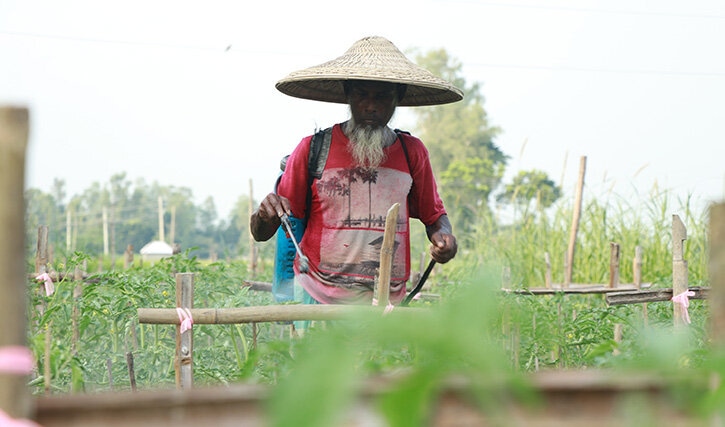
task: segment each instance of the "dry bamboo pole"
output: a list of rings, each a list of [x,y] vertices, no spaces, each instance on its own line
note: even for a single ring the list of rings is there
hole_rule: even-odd
[[[44,373],[43,371],[44,393],[50,393],[52,376],[51,367],[52,324],[50,319],[45,326],[45,331],[44,352],[43,363]],[[41,225],[38,230],[38,234],[36,258],[36,276],[47,272],[48,254],[48,227]],[[45,312],[45,300],[41,298],[42,303],[38,308],[42,314]],[[37,290],[42,293],[42,287]]]
[[[315,320],[319,321],[343,319],[347,316],[380,314],[382,308],[372,306],[354,305],[337,305],[333,304],[317,305],[291,305],[284,304],[280,305],[274,305],[228,308],[199,308],[190,310],[195,324],[230,324],[260,322],[282,322],[304,320]],[[138,308],[137,311],[139,323],[152,324],[180,324],[176,309],[154,308]],[[393,312],[398,314],[422,312],[423,309],[399,306]]]
[[[394,251],[399,209],[400,203],[395,203],[388,209],[386,217],[385,228],[382,245],[380,253],[380,267],[378,273],[378,282],[376,287],[377,291],[376,299],[379,306],[386,307],[389,302],[389,294],[393,255]]]
[[[251,277],[255,278],[257,258],[256,257],[256,246],[254,238],[250,232],[249,235],[249,256],[248,271],[251,275]],[[249,183],[249,207],[248,211],[249,219],[253,214],[254,209],[253,202],[254,201],[253,194],[253,182],[250,178]]]
[[[633,259],[633,283],[638,290],[641,289],[642,281],[643,251],[641,246],[635,246],[635,256]]]
[[[126,352],[126,358],[127,366],[129,377],[131,389],[133,392],[137,391],[136,379],[135,375],[134,358],[132,352]]]
[[[673,215],[672,236],[673,252],[672,250],[673,262],[673,289],[672,287],[673,296],[676,296],[688,290],[688,271],[687,262],[684,258],[684,242],[687,238],[687,230],[677,214]],[[673,304],[673,319],[675,326],[682,326],[686,324],[683,319],[684,309],[680,304]]]
[[[128,244],[126,249],[124,257],[124,269],[128,269],[132,267],[133,267],[134,257],[134,246],[130,244]]]
[[[176,326],[176,382],[177,388],[184,389],[190,389],[193,384],[193,330],[189,329],[182,333],[180,325]],[[193,306],[194,284],[194,273],[176,273],[176,307],[184,309],[191,309]]]
[[[608,287],[611,288],[609,289],[618,287],[619,283],[619,274],[620,252],[620,245],[614,242],[610,242],[610,271]]]
[[[0,338],[0,348],[26,345],[26,281],[24,256],[25,250],[24,195],[25,160],[29,128],[29,114],[26,108],[0,107],[0,278],[0,300],[3,304],[3,308],[0,312],[0,324],[4,326]],[[29,418],[34,410],[30,394],[26,386],[27,378],[23,375],[0,373],[0,410],[15,418]]]
[[[75,284],[73,292],[73,302],[71,319],[72,327],[72,333],[71,352],[73,356],[77,355],[79,340],[80,342],[79,319],[80,313],[78,305],[79,305],[79,299],[82,295],[82,289],[83,272],[77,265],[74,270],[74,280]]]
[[[721,347],[725,345],[725,203],[713,204],[710,208],[709,233],[709,256],[708,267],[712,291],[710,297],[711,317],[710,332],[713,344],[717,347]]]
[[[551,267],[550,256],[548,252],[545,252],[545,264],[546,268],[545,273],[545,287],[549,290],[552,286],[552,276]]]
[[[575,196],[575,201],[573,209],[572,222],[570,232],[568,248],[566,258],[566,265],[564,287],[568,287],[572,281],[574,260],[576,241],[580,221],[582,205],[582,199],[586,166],[586,156],[582,156],[580,160],[580,168]]]

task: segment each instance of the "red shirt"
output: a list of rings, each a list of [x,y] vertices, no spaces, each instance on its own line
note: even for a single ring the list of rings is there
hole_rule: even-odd
[[[314,299],[322,303],[370,303],[376,274],[379,264],[387,211],[395,203],[400,203],[391,274],[390,295],[392,302],[399,302],[405,295],[405,284],[410,274],[410,235],[408,217],[419,218],[424,225],[431,225],[446,212],[438,193],[427,150],[419,138],[401,134],[395,143],[385,148],[386,160],[377,168],[362,168],[357,165],[347,147],[349,142],[338,123],[333,128],[330,150],[322,177],[313,181],[311,207],[307,226],[300,245],[302,251],[309,259],[309,274],[300,274],[295,261],[296,279]],[[277,190],[278,194],[290,200],[293,216],[304,219],[308,181],[308,157],[312,135],[304,138],[289,157]],[[410,170],[399,139],[404,137],[410,165]]]

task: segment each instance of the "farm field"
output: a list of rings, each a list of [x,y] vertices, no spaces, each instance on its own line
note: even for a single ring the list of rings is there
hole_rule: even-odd
[[[492,229],[482,224],[470,248],[448,265],[438,267],[430,279],[428,292],[440,298],[415,302],[410,306],[424,309],[424,314],[394,310],[389,316],[361,317],[319,324],[302,338],[290,338],[287,324],[269,323],[194,326],[193,372],[195,386],[254,384],[275,386],[270,408],[292,407],[305,393],[315,393],[323,403],[290,411],[273,410],[279,425],[293,425],[305,413],[312,421],[349,400],[352,386],[362,380],[413,373],[386,397],[382,412],[395,421],[395,405],[411,405],[416,409],[411,416],[424,418],[425,403],[448,378],[461,375],[476,384],[490,386],[475,399],[482,405],[495,407],[499,398],[490,389],[492,379],[526,396],[525,374],[593,369],[624,373],[650,374],[658,378],[671,378],[678,404],[696,413],[710,413],[721,401],[719,390],[702,400],[702,382],[707,372],[722,371],[722,357],[710,348],[708,334],[709,305],[705,300],[692,300],[689,307],[690,325],[674,328],[672,302],[608,306],[604,294],[575,295],[560,293],[539,296],[501,292],[503,270],[510,287],[521,289],[541,287],[545,278],[544,253],[562,253],[566,246],[569,211],[564,206],[550,217],[528,218],[513,227]],[[29,385],[34,395],[88,394],[109,391],[150,390],[175,387],[175,326],[138,324],[137,308],[175,308],[175,273],[195,273],[194,308],[216,308],[272,305],[271,295],[242,285],[251,278],[245,261],[207,263],[183,253],[149,266],[118,269],[85,276],[82,285],[69,279],[55,283],[55,293],[50,297],[39,291],[39,282],[29,279],[33,299],[29,307],[29,343],[39,362],[38,374]],[[643,248],[643,280],[655,288],[672,287],[671,222],[669,207],[653,202],[647,218],[637,217],[642,214],[625,210],[613,215],[595,202],[590,202],[579,234],[574,283],[607,283],[609,242],[620,242],[624,259],[633,257],[635,245]],[[683,219],[689,230],[683,253],[689,264],[689,286],[707,287],[706,218],[693,217],[685,205]],[[94,263],[90,256],[77,252],[65,262],[49,266],[53,271],[70,273],[80,266]],[[631,283],[631,272],[622,268],[620,283]],[[253,280],[269,281],[271,272],[262,271]],[[621,338],[615,339],[615,330],[621,331]],[[553,271],[563,269],[552,262]]]

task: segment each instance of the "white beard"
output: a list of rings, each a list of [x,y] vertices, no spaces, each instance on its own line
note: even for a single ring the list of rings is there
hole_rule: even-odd
[[[352,118],[344,124],[344,131],[350,141],[349,149],[355,161],[363,167],[376,168],[385,160],[384,148],[392,144],[396,137],[395,133],[387,126],[376,127],[366,126],[357,126]]]

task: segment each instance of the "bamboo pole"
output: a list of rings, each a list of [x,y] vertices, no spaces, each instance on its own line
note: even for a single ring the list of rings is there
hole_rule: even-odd
[[[379,307],[359,305],[338,305],[334,304],[316,305],[308,305],[304,304],[296,305],[281,304],[283,305],[274,305],[228,308],[202,308],[190,310],[195,324],[230,324],[260,322],[280,322],[304,320],[336,320],[343,319],[347,316],[363,314],[380,314],[383,309]],[[137,311],[139,323],[152,324],[180,324],[176,309],[152,308],[138,308]],[[396,307],[394,313],[419,313],[424,309],[407,307]]]
[[[643,250],[641,246],[635,246],[635,256],[633,260],[633,282],[637,289],[641,289],[642,281],[641,283],[642,277],[643,253]]]
[[[709,260],[708,267],[712,291],[710,298],[711,316],[710,332],[713,344],[717,347],[721,347],[725,345],[725,203],[713,204],[710,208],[709,235]]]
[[[177,388],[186,389],[190,389],[193,384],[193,328],[181,333],[180,325],[176,326],[176,382]],[[194,273],[178,273],[176,276],[176,307],[189,309],[193,308],[194,283]]]
[[[610,271],[608,287],[610,288],[614,288],[618,287],[619,283],[619,274],[620,252],[620,245],[614,242],[610,242]]]
[[[551,265],[549,252],[545,252],[545,285],[546,288],[549,289],[552,287],[552,278]]]
[[[574,207],[570,232],[569,241],[566,259],[566,267],[564,284],[566,288],[572,281],[574,260],[576,241],[580,221],[582,205],[582,199],[586,166],[586,156],[582,156],[580,160],[580,168],[576,190]]]
[[[391,206],[387,212],[384,235],[380,255],[380,267],[378,273],[377,296],[376,294],[378,306],[386,307],[389,302],[389,293],[393,256],[395,248],[395,240],[397,228],[398,215],[400,204],[396,203]]]
[[[676,295],[671,288],[664,289],[642,290],[608,293],[606,296],[606,301],[608,305],[636,304],[641,303],[654,302],[669,301],[673,295]],[[706,287],[693,287],[688,289],[694,293],[694,296],[690,296],[689,299],[694,300],[701,300],[708,299],[710,293],[710,289]]]
[[[249,239],[249,254],[248,271],[253,279],[255,276],[257,264],[256,253],[256,244],[254,238],[250,232],[248,237]],[[248,213],[250,219],[253,214],[254,209],[253,186],[253,182],[251,178],[249,181],[249,192],[250,196],[249,200]]]
[[[673,260],[673,296],[678,295],[688,290],[688,271],[687,262],[684,258],[684,242],[687,238],[687,230],[677,214],[673,215],[672,236],[672,240],[673,248],[672,252]],[[680,304],[673,304],[673,319],[675,326],[682,326],[686,324],[683,319],[684,309]]]
[[[0,299],[4,307],[0,311],[0,324],[3,328],[0,334],[0,348],[26,345],[26,282],[24,254],[25,250],[24,195],[25,160],[29,128],[29,114],[26,108],[0,107],[0,279]],[[27,378],[23,375],[0,373],[0,410],[15,418],[29,418],[34,410],[29,391],[26,386]]]

